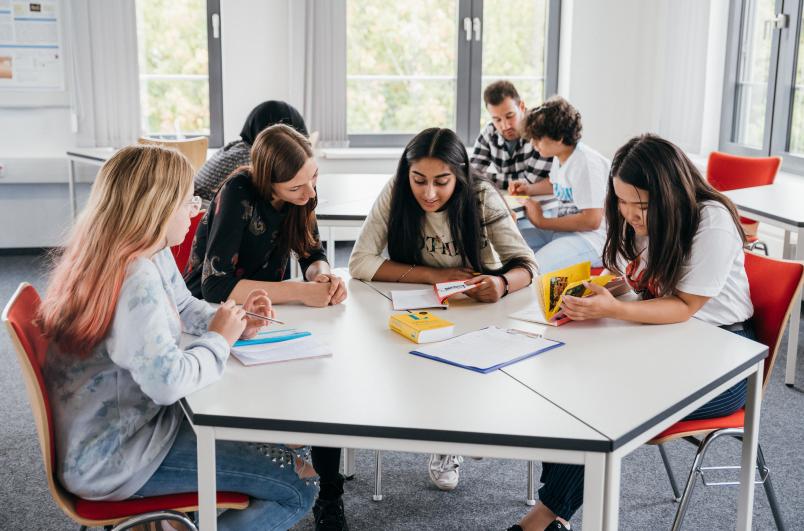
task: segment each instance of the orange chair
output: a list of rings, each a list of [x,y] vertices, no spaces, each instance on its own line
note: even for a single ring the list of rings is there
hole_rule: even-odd
[[[45,362],[48,342],[33,321],[41,303],[39,295],[30,284],[22,283],[4,309],[2,317],[16,351],[36,425],[48,486],[52,497],[65,514],[80,525],[82,531],[90,527],[104,526],[109,529],[122,530],[153,521],[166,519],[183,522],[189,529],[196,530],[194,523],[182,513],[198,511],[197,492],[141,498],[118,501],[93,501],[79,498],[68,492],[60,485],[56,476],[56,458],[52,416],[47,389],[44,382],[42,369]],[[217,492],[218,509],[245,509],[249,504],[249,497],[239,493]]]
[[[714,440],[722,436],[731,436],[740,439],[744,432],[744,408],[728,416],[701,420],[683,420],[666,429],[649,443],[658,445],[676,499],[679,503],[672,529],[679,530],[697,478],[704,478],[703,471],[735,467],[701,467],[704,457]],[[758,342],[768,346],[769,354],[765,361],[762,392],[766,390],[777,355],[787,320],[796,306],[796,295],[801,288],[804,276],[804,265],[797,262],[777,260],[745,252],[745,267],[748,278],[754,313],[752,320]],[[681,496],[662,444],[675,439],[682,439],[695,444],[698,448],[683,494]],[[757,463],[777,528],[781,530],[785,528],[762,451],[760,445],[757,455]],[[716,485],[736,483],[721,482]]]
[[[193,242],[198,225],[206,212],[205,210],[201,210],[196,216],[191,219],[191,224],[183,242],[181,244],[171,247],[171,251],[178,268],[180,272],[184,273],[192,248]]]
[[[707,163],[707,180],[716,190],[723,191],[767,185],[773,184],[782,160],[781,157],[752,157],[738,156],[720,152],[711,152]],[[765,255],[769,255],[766,243],[757,238],[758,221],[748,218],[740,217],[741,222],[746,232],[749,249],[762,249]]]

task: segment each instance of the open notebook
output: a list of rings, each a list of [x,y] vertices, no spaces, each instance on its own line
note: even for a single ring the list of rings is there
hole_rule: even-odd
[[[303,359],[324,357],[333,355],[330,347],[321,343],[308,332],[301,332],[294,330],[262,331],[254,338],[250,340],[241,340],[236,342],[231,349],[232,355],[238,359],[242,364],[247,366]]]

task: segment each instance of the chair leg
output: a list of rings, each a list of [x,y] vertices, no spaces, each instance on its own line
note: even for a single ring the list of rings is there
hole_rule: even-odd
[[[375,489],[374,494],[372,497],[373,501],[381,501],[383,497],[382,492],[382,452],[378,449],[375,453]]]
[[[765,480],[763,484],[769,503],[776,526],[779,531],[785,531],[786,528],[771,480],[770,473],[768,471]],[[758,445],[757,458],[757,465],[761,472],[767,469],[763,453],[760,445]]]
[[[534,487],[535,480],[534,473],[535,465],[535,461],[528,461],[528,478],[527,495],[526,504],[529,506],[533,506],[536,504],[535,495],[535,485]]]
[[[679,503],[671,530],[674,531],[680,531],[684,516],[687,511],[696,480],[701,476],[701,467],[707,450],[714,440],[723,435],[733,435],[736,430],[726,429],[712,432],[707,435],[699,445],[682,495]]]
[[[667,457],[666,451],[663,444],[658,444],[658,448],[665,468],[667,473],[668,477],[673,493],[675,502],[680,502],[681,497],[676,479],[670,465],[668,455]]]
[[[135,516],[116,525],[112,531],[122,531],[129,530],[140,525],[161,520],[171,520],[180,522],[185,525],[188,530],[195,531],[199,531],[194,522],[185,515],[179,512],[170,510],[158,511]]]

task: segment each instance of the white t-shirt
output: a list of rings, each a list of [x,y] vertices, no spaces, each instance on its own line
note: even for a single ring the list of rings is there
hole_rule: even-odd
[[[739,323],[749,319],[753,313],[747,276],[745,271],[743,245],[738,231],[728,210],[720,202],[711,201],[703,203],[698,229],[694,237],[690,255],[687,261],[682,267],[682,273],[676,289],[682,292],[711,298],[693,315],[698,319],[718,326]],[[637,269],[630,275],[637,279],[647,260],[647,248],[648,238],[643,238],[644,246]]]
[[[561,203],[558,209],[558,217],[575,214],[582,210],[604,208],[610,165],[610,161],[598,152],[579,142],[570,156],[562,166],[556,157],[554,159],[549,178],[553,186],[553,193]],[[601,254],[606,237],[606,226],[604,220],[598,229],[593,231],[577,232],[587,241]]]

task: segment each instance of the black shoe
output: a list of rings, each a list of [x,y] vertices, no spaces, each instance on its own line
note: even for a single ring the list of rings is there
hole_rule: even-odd
[[[570,529],[565,526],[558,520],[554,520],[550,525],[545,528],[545,531],[567,531]]]
[[[507,529],[507,531],[523,531],[523,530],[521,526],[517,524],[515,524]]]
[[[315,521],[315,531],[349,531],[344,512],[344,507],[342,497],[335,500],[323,500],[317,499],[313,508],[313,512]]]

